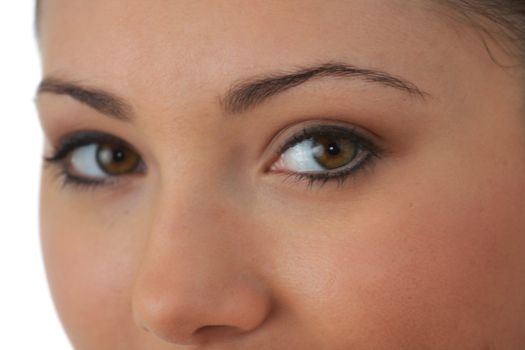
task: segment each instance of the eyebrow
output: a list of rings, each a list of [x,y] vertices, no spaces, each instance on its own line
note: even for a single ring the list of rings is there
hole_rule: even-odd
[[[327,63],[307,68],[301,68],[292,72],[277,73],[271,75],[239,82],[232,87],[221,101],[225,110],[230,113],[238,113],[243,112],[260,104],[271,97],[315,78],[333,77],[340,78],[353,78],[360,79],[366,82],[375,83],[379,84],[385,87],[394,88],[410,95],[425,99],[429,94],[420,89],[414,84],[404,79],[379,70],[368,69],[342,63]]]
[[[429,94],[407,80],[383,71],[363,68],[341,63],[326,63],[317,66],[296,69],[295,71],[275,73],[248,79],[236,83],[219,99],[225,112],[232,114],[237,114],[256,107],[273,96],[300,85],[310,80],[327,77],[359,79],[366,82],[378,84],[386,87],[393,88],[415,97],[425,99]],[[96,88],[87,87],[60,79],[50,77],[44,79],[39,85],[37,93],[51,93],[61,95],[67,95],[107,116],[128,122],[134,119],[132,106],[111,92]]]
[[[38,85],[37,94],[46,93],[51,93],[59,95],[66,95],[96,110],[105,115],[119,120],[128,122],[133,120],[133,108],[123,99],[110,92],[101,89],[82,86],[82,84],[71,82],[56,78],[46,78]]]

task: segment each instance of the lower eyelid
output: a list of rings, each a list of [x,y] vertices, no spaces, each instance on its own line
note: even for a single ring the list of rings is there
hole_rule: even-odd
[[[283,172],[279,173],[284,177],[284,183],[291,179],[292,179],[297,183],[306,183],[308,188],[312,188],[316,185],[321,188],[331,182],[335,183],[338,188],[342,188],[345,183],[349,180],[370,168],[374,167],[377,161],[381,156],[370,151],[358,164],[351,168],[347,168],[342,170],[330,171],[314,173]]]

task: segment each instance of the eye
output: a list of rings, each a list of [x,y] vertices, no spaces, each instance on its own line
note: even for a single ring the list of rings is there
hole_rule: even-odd
[[[337,169],[346,166],[356,159],[359,155],[363,155],[364,152],[360,152],[359,146],[356,142],[337,136],[324,136],[318,137],[315,136],[301,141],[287,149],[276,164],[273,169],[297,172],[318,172]]]
[[[144,165],[140,156],[136,151],[124,141],[112,135],[93,131],[84,131],[68,135],[63,138],[54,156],[45,159],[48,163],[57,164],[60,168],[61,174],[65,176],[65,183],[97,185],[102,185],[110,179],[114,180],[119,177],[144,171]]]
[[[109,176],[115,176],[132,173],[138,166],[140,162],[140,157],[134,152],[124,146],[108,143],[98,144],[94,143],[74,149],[71,153],[69,171],[71,175],[95,178],[103,178]]]
[[[353,128],[331,125],[321,125],[307,128],[287,141],[280,151],[278,160],[271,167],[271,171],[297,176],[300,179],[307,179],[311,184],[317,181],[324,183],[330,180],[336,180],[341,183],[352,174],[366,165],[370,165],[379,155],[379,148],[365,137],[361,135]]]

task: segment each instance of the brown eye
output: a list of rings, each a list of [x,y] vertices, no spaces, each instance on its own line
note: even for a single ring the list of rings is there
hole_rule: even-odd
[[[103,171],[109,175],[121,175],[134,172],[140,164],[140,158],[137,153],[123,146],[109,143],[99,144],[96,154],[97,163]]]
[[[104,142],[100,143],[92,143],[84,146],[78,147],[71,151],[70,155],[66,163],[67,174],[72,176],[76,179],[84,180],[102,180],[109,177],[136,173],[142,163],[141,157],[133,150],[120,142]]]
[[[350,163],[358,155],[358,146],[350,140],[336,137],[313,137],[313,148],[312,150],[314,158],[325,170],[332,170],[342,167]]]
[[[282,173],[295,174],[303,178],[324,180],[335,178],[339,175],[345,176],[367,164],[371,164],[378,152],[378,148],[366,137],[349,128],[327,125],[329,126],[315,126],[305,129],[288,140],[279,152],[280,156],[276,162],[272,164],[270,170]]]

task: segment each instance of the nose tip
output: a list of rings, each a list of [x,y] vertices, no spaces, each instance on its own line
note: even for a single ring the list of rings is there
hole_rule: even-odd
[[[174,288],[168,288],[151,285],[136,292],[133,301],[133,309],[135,321],[138,326],[168,343],[182,345],[196,345],[234,338],[252,332],[263,324],[268,316],[271,307],[269,299],[265,291],[245,281],[232,286],[212,289],[208,288],[186,288],[180,285]]]
[[[169,344],[188,345],[215,344],[227,339],[233,340],[259,329],[269,317],[273,304],[272,293],[259,265],[263,258],[258,255],[257,241],[245,232],[253,232],[251,221],[244,220],[240,210],[235,203],[210,201],[208,196],[199,196],[194,190],[196,186],[186,185],[178,188],[179,181],[175,184],[177,191],[169,189],[159,192],[155,207],[150,211],[154,214],[146,227],[148,235],[144,242],[142,254],[134,280],[131,304],[134,320],[137,326]]]

